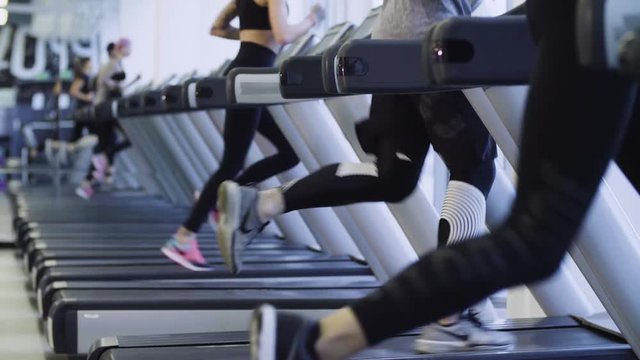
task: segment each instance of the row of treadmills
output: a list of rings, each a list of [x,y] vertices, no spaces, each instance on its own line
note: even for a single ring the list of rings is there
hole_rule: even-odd
[[[18,252],[22,257],[50,345],[56,353],[87,354],[89,359],[247,359],[249,353],[247,327],[250,311],[263,302],[317,317],[365,295],[380,285],[367,263],[345,256],[330,256],[309,247],[276,236],[262,235],[243,252],[245,268],[238,276],[230,276],[224,268],[210,228],[201,233],[203,253],[215,268],[210,272],[190,272],[163,258],[158,248],[188,213],[165,199],[139,193],[98,194],[90,203],[74,197],[71,190],[56,199],[49,188],[27,188],[13,195]],[[438,45],[430,66],[423,66],[423,49],[434,49],[416,41],[368,41],[378,12],[376,8],[358,28],[346,23],[333,26],[319,42],[305,36],[279,55],[277,69],[234,69],[226,78],[215,76],[164,83],[161,88],[148,88],[127,98],[76,112],[76,120],[115,118],[142,122],[145,116],[260,104],[279,104],[307,98],[328,98],[347,94],[393,92],[442,91],[453,87],[449,83],[480,84],[526,84],[535,48],[528,39],[526,20],[518,11],[503,17],[482,19],[454,18],[432,28],[428,41]],[[419,355],[412,352],[412,343],[419,330],[400,335],[356,356],[363,359],[474,358],[532,359],[551,358],[637,359],[630,347],[621,337],[587,328],[571,317],[510,320],[493,323],[492,328],[513,332],[518,342],[512,351],[433,355]],[[469,65],[468,60],[499,65],[504,54],[487,51],[496,47],[492,34],[509,34],[502,49],[513,49],[514,57],[507,66],[478,67]],[[439,79],[443,85],[429,85],[427,79]]]

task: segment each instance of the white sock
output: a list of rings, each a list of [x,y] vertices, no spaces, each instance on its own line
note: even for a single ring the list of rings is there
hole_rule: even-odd
[[[443,206],[441,216],[441,221],[446,221],[449,227],[448,235],[446,238],[446,244],[450,245],[478,237],[484,233],[486,216],[486,200],[482,192],[472,185],[458,181],[450,181],[448,187]]]
[[[258,205],[257,207],[259,220],[263,223],[265,223],[278,216],[284,213],[285,209],[285,204],[284,197],[280,188],[275,188],[259,192],[258,197]]]

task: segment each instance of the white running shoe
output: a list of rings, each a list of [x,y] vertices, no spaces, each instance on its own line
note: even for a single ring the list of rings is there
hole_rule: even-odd
[[[446,326],[436,323],[427,326],[419,338],[415,341],[414,346],[415,350],[420,353],[428,353],[435,354],[452,352],[473,351],[483,351],[494,350],[505,351],[513,348],[514,338],[512,334],[505,332],[491,330],[484,327],[474,314],[467,311],[460,317],[459,321],[454,324]]]

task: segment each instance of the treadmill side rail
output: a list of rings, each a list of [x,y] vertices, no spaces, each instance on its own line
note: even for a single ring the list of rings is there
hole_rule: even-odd
[[[142,99],[142,113],[146,115],[160,114],[166,112],[163,100],[163,92],[159,90],[155,90],[144,93],[141,97]]]
[[[191,84],[187,84],[187,95],[190,99],[189,102],[192,106],[192,98],[195,98],[196,105],[198,109],[202,109],[219,108],[224,107],[229,104],[227,96],[227,77],[210,77],[199,80],[195,85],[195,89]]]
[[[408,93],[449,90],[446,88],[431,86],[427,80],[422,60],[422,42],[418,40],[352,40],[344,44],[338,53],[334,71],[336,72],[338,91],[343,94],[373,94],[396,93]]]
[[[280,91],[283,97],[287,99],[322,98],[333,95],[325,90],[323,78],[323,56],[302,56],[300,57],[294,57],[287,60],[280,66]]]

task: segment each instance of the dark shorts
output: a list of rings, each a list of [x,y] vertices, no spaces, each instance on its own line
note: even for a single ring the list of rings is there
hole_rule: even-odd
[[[366,152],[378,156],[379,149],[384,149],[390,146],[415,161],[423,161],[430,145],[438,152],[451,171],[462,175],[494,160],[497,154],[496,145],[478,116],[462,92],[458,91],[409,95],[374,95],[369,119],[357,125],[357,134],[362,147]]]

